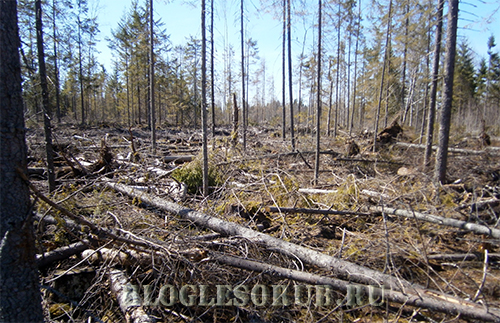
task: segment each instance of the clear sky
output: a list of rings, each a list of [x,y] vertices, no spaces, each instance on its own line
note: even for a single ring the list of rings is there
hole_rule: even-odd
[[[500,51],[500,0],[469,0],[460,2],[459,41],[465,36],[475,53],[477,62],[482,57],[487,57],[487,40],[490,35],[494,34],[497,44],[496,51]],[[265,55],[267,67],[277,75],[281,69],[281,38],[282,26],[280,20],[273,18],[273,14],[270,10],[262,9],[259,0],[245,0],[246,27],[247,31],[246,38],[251,37],[257,41],[261,57]],[[190,35],[201,39],[200,24],[200,0],[176,0],[172,1],[160,0],[154,0],[155,12],[155,19],[161,18],[173,46],[184,44]],[[112,53],[105,39],[111,35],[111,29],[115,29],[120,18],[129,10],[132,0],[89,0],[94,2],[98,15],[100,32],[98,48],[100,52],[100,60],[109,71],[111,68]],[[239,27],[240,0],[216,0],[215,21],[215,28],[216,48],[221,54],[223,45],[224,34],[227,26],[227,34],[236,52],[236,64],[240,53]],[[310,43],[313,38],[313,32],[310,21],[305,22],[298,18],[292,16],[294,28],[292,32],[293,44],[293,60],[302,52],[302,44],[305,32],[304,25],[308,28],[306,37]],[[316,11],[316,1],[306,0],[306,2],[312,2],[311,11]],[[372,0],[362,0],[363,6],[369,4]],[[207,9],[211,1],[206,0]],[[277,93],[280,87],[276,82]],[[138,0],[143,4],[145,0]],[[362,6],[363,11],[367,8]]]

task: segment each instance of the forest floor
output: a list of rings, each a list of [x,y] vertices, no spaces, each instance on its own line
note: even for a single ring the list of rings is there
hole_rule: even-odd
[[[247,149],[243,152],[241,142],[234,148],[229,130],[220,129],[215,139],[209,141],[210,196],[200,195],[201,135],[200,131],[158,130],[157,153],[151,154],[150,133],[145,129],[128,129],[116,127],[84,128],[73,126],[57,126],[54,131],[56,157],[57,189],[49,194],[44,168],[45,158],[42,129],[30,129],[27,135],[30,181],[43,195],[58,204],[51,206],[37,198],[35,225],[38,253],[46,255],[72,244],[78,248],[55,261],[39,256],[43,300],[47,322],[133,322],[142,297],[143,323],[150,319],[162,322],[461,322],[479,320],[453,312],[409,305],[388,300],[352,302],[341,289],[335,289],[323,303],[317,303],[318,289],[313,290],[311,299],[302,293],[301,303],[295,297],[296,286],[315,285],[280,275],[273,268],[259,272],[217,260],[220,254],[331,278],[341,278],[353,284],[359,281],[336,275],[337,271],[275,248],[256,238],[221,230],[217,232],[185,218],[146,202],[140,196],[134,198],[110,188],[109,182],[122,184],[143,195],[154,196],[188,209],[230,222],[291,244],[385,274],[421,287],[428,293],[451,296],[449,302],[465,303],[493,313],[500,308],[500,237],[418,219],[415,214],[426,214],[473,223],[492,229],[500,229],[500,141],[493,139],[490,147],[483,149],[476,138],[452,138],[451,147],[460,148],[449,154],[447,184],[438,186],[432,182],[433,167],[423,168],[424,149],[410,145],[412,137],[408,128],[396,139],[372,152],[373,135],[367,134],[350,137],[342,131],[335,137],[322,137],[318,185],[314,185],[315,144],[313,134],[298,134],[295,154],[289,140],[283,141],[278,131],[252,127],[248,128]],[[291,304],[273,303],[273,285],[289,286]],[[235,287],[242,285],[260,291],[260,297],[245,299]],[[122,294],[131,285],[138,286],[138,293],[127,294],[137,302],[127,307]],[[348,154],[347,145],[352,139],[360,146],[359,154]],[[176,304],[168,304],[166,293],[179,291]],[[183,299],[182,292],[199,296],[205,292],[212,296]],[[401,216],[382,208],[405,210],[410,216]],[[124,278],[121,289],[116,284],[116,272]],[[262,292],[267,289],[271,299],[266,303]]]

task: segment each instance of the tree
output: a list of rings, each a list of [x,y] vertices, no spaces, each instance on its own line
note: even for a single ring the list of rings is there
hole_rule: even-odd
[[[244,35],[244,0],[241,0],[240,5],[240,17],[241,27],[240,31],[241,39],[241,69],[242,91],[242,110],[243,136],[243,151],[246,151],[246,142],[247,120],[246,118],[247,114],[246,94],[245,91],[245,49],[244,42],[245,44]]]
[[[202,74],[201,89],[202,93],[201,108],[202,130],[202,134],[203,140],[202,139],[203,162],[202,180],[203,186],[203,195],[208,197],[208,159],[207,126],[207,109],[206,98],[207,100],[206,91],[206,25],[206,15],[205,0],[201,0],[201,15],[202,55],[202,66],[201,64]]]
[[[428,121],[427,125],[426,146],[424,160],[424,165],[428,166],[430,162],[430,157],[432,152],[433,134],[435,118],[437,88],[439,69],[441,46],[442,25],[443,21],[443,12],[444,0],[438,0],[438,6],[436,16],[437,20],[436,25],[436,33],[435,46],[433,55],[433,62],[432,83],[431,88]]]
[[[150,23],[149,21],[150,27],[150,85],[149,83],[150,89],[150,110],[151,128],[152,150],[154,155],[156,152],[156,126],[155,121],[156,123],[155,114],[155,92],[154,87],[155,83],[155,79],[154,75],[155,71],[154,64],[155,64],[154,45],[154,30],[153,7],[153,0],[150,0]]]
[[[287,23],[288,57],[288,61],[289,93],[290,115],[290,129],[292,149],[295,151],[295,146],[294,123],[293,99],[293,98],[292,65],[291,42],[291,4],[290,0],[287,0]]]
[[[55,190],[55,181],[54,160],[52,142],[51,117],[52,115],[49,103],[49,97],[47,83],[47,78],[45,60],[43,37],[42,12],[41,0],[36,0],[35,3],[36,19],[37,41],[37,45],[40,81],[44,121],[44,126],[46,149],[46,153],[48,176],[49,191],[51,192]]]
[[[317,100],[316,133],[316,145],[315,164],[314,181],[316,186],[318,183],[319,174],[320,154],[320,129],[321,107],[321,61],[322,57],[321,53],[322,27],[322,1],[318,0],[318,36],[317,63]]]
[[[434,181],[440,183],[444,183],[446,179],[447,159],[451,118],[451,114],[453,97],[454,70],[455,66],[456,46],[458,14],[459,0],[450,0],[449,3],[448,19],[446,39],[446,52],[444,70],[443,104],[440,116],[440,124],[438,138],[439,142],[436,154],[436,162],[434,176]]]
[[[378,127],[380,115],[380,111],[384,84],[384,80],[386,68],[389,60],[389,54],[391,27],[392,20],[391,16],[392,12],[392,6],[393,2],[390,0],[389,5],[388,17],[386,37],[385,44],[384,56],[383,61],[382,74],[380,84],[380,88],[379,92],[375,123],[374,129],[374,136],[373,149],[375,152],[377,141]]]
[[[31,213],[31,205],[27,183],[21,177],[18,171],[26,172],[27,154],[21,84],[21,71],[19,57],[20,42],[17,23],[17,1],[7,0],[0,0],[0,140],[0,292],[0,322],[43,322],[38,273],[35,257],[35,241]]]

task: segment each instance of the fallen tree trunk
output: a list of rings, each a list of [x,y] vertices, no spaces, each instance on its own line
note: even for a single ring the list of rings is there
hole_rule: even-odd
[[[411,290],[418,292],[422,292],[421,288],[403,279],[384,274],[376,270],[371,269],[297,245],[253,230],[231,222],[225,221],[191,209],[185,208],[177,204],[162,199],[156,196],[132,189],[129,186],[117,183],[107,182],[106,185],[115,190],[131,197],[136,198],[147,204],[154,206],[193,222],[198,225],[205,227],[229,236],[240,236],[255,242],[265,245],[268,249],[275,250],[292,257],[296,257],[307,263],[331,270],[333,274],[345,280],[368,285],[373,284],[379,286],[383,285],[391,289],[401,291],[407,292]]]
[[[446,218],[434,215],[417,212],[398,209],[387,207],[376,206],[372,206],[368,209],[374,212],[382,212],[408,218],[413,218],[427,222],[435,223],[441,225],[454,227],[480,234],[488,235],[495,238],[500,239],[500,229],[491,228],[480,224],[472,223],[451,218]]]
[[[128,278],[124,272],[116,269],[110,271],[109,276],[111,284],[111,291],[115,296],[122,311],[126,318],[127,323],[154,323],[153,319],[147,315],[142,306],[142,300],[138,292],[130,282]]]
[[[369,213],[355,212],[332,210],[317,209],[301,208],[297,208],[275,207],[266,207],[265,210],[270,213],[279,213],[277,212],[286,213],[294,213],[311,214],[315,214],[330,215],[328,214],[337,215],[367,215],[365,216],[372,215]]]
[[[89,247],[90,243],[89,241],[81,241],[83,242],[78,242],[47,252],[43,254],[37,254],[36,257],[38,267],[44,267],[58,261],[66,259],[73,255],[74,255],[83,251]]]
[[[500,148],[498,147],[485,147],[484,150],[474,150],[468,149],[454,148],[450,147],[449,149],[448,147],[448,152],[461,154],[478,155],[488,153],[492,155],[500,155]],[[414,144],[400,142],[398,142],[394,145],[405,148],[426,149],[426,145]],[[432,150],[437,150],[437,146],[432,146]]]
[[[246,158],[238,160],[232,160],[228,162],[219,163],[217,166],[227,165],[233,163],[250,161],[254,160],[269,159],[278,159],[284,157],[302,155],[313,155],[317,153],[314,151],[305,151],[303,152],[292,152],[277,154],[270,154]],[[325,155],[329,155],[333,156],[333,159],[337,161],[355,162],[376,163],[383,163],[399,165],[407,165],[403,162],[398,162],[385,160],[371,159],[356,158],[342,157],[342,154],[334,151],[321,151],[320,154]]]
[[[217,253],[212,256],[218,262],[236,267],[259,272],[267,272],[271,275],[303,282],[314,285],[326,285],[331,286],[333,290],[339,291],[347,294],[343,301],[349,305],[362,305],[357,302],[356,295],[369,295],[368,299],[369,305],[376,306],[382,305],[384,301],[394,302],[400,304],[423,308],[451,315],[457,315],[478,320],[485,321],[500,322],[500,310],[494,309],[486,309],[478,304],[443,295],[439,295],[429,292],[427,294],[413,295],[392,290],[388,290],[371,285],[370,286],[354,284],[346,281],[281,267]],[[306,303],[306,306],[311,305]]]

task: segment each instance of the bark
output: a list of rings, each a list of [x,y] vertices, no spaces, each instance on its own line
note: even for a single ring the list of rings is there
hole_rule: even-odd
[[[111,290],[117,299],[119,306],[126,318],[126,323],[148,323],[155,321],[147,315],[142,306],[142,300],[139,294],[136,286],[132,285],[129,281],[129,279],[123,271],[115,269],[109,272],[109,277],[111,284]]]
[[[302,282],[317,286],[320,285],[329,285],[333,290],[348,294],[358,292],[363,295],[372,295],[375,299],[370,300],[381,305],[385,301],[427,309],[451,315],[455,315],[459,314],[464,317],[485,321],[500,322],[500,310],[496,309],[487,309],[477,304],[450,296],[439,294],[429,291],[425,294],[415,295],[384,289],[370,285],[371,286],[353,284],[349,282],[306,272],[277,266],[221,254],[215,254],[214,259],[221,263],[227,264],[235,267],[260,272],[267,273],[271,275]],[[350,302],[354,301],[346,297],[343,301]]]
[[[474,223],[471,223],[451,218],[446,218],[430,214],[426,214],[418,212],[404,210],[387,207],[377,206],[373,206],[368,209],[374,212],[382,212],[408,218],[414,218],[422,221],[439,224],[445,226],[449,226],[472,232],[479,234],[488,235],[499,240],[500,236],[500,229],[491,228],[487,226]]]
[[[44,49],[43,36],[42,15],[41,0],[37,0],[35,3],[36,19],[37,41],[38,60],[40,81],[42,100],[42,104],[44,115],[44,124],[45,142],[46,150],[47,168],[49,191],[51,192],[55,190],[54,156],[52,142],[51,115],[51,109],[49,105],[49,94],[47,86],[47,80]]]
[[[39,280],[35,256],[35,239],[32,226],[31,206],[28,187],[18,172],[19,167],[25,174],[27,150],[25,139],[25,131],[21,83],[21,70],[18,51],[20,44],[17,21],[17,1],[7,0],[0,0],[0,155],[0,322],[43,322],[43,317],[39,287]]]
[[[409,291],[418,289],[420,288],[405,280],[396,278],[392,276],[334,257],[323,254],[317,251],[294,244],[253,230],[234,223],[222,220],[194,210],[185,208],[177,204],[164,200],[153,195],[134,190],[126,185],[108,182],[107,186],[117,191],[132,197],[140,199],[143,202],[179,216],[184,219],[189,220],[198,225],[215,231],[228,236],[239,236],[264,245],[269,249],[278,251],[289,256],[296,257],[307,263],[331,270],[333,275],[337,275],[339,278],[358,283],[382,285],[392,289],[400,291],[405,290]]]
[[[443,93],[443,104],[440,115],[440,124],[438,138],[439,143],[437,152],[436,153],[436,162],[434,174],[434,181],[438,183],[444,183],[446,179],[446,175],[448,152],[450,126],[451,122],[451,115],[453,96],[453,90],[454,74],[456,50],[457,26],[458,18],[459,4],[459,0],[450,0],[449,4],[446,47],[445,70]]]
[[[443,20],[443,12],[444,0],[438,0],[437,20],[436,29],[436,36],[433,60],[432,85],[431,86],[430,101],[427,128],[426,143],[426,147],[424,157],[424,165],[427,166],[430,164],[430,160],[432,149],[434,127],[436,108],[437,85],[438,81],[439,73],[439,67],[441,47],[442,24]]]

